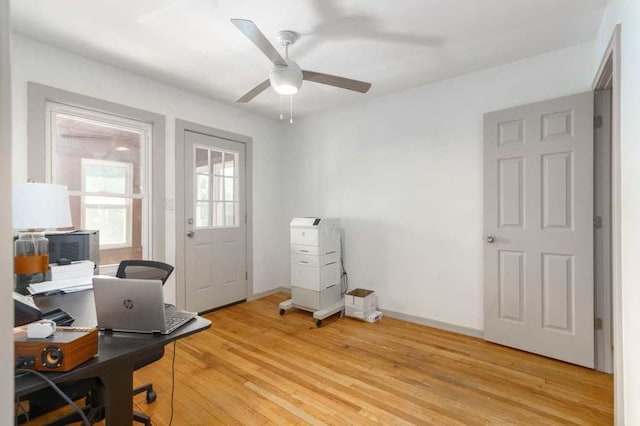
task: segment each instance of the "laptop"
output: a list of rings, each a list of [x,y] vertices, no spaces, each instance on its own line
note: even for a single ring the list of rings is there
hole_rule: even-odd
[[[162,281],[158,280],[149,280],[95,276],[93,280],[93,289],[96,311],[98,328],[102,330],[124,331],[129,332],[169,334],[195,318],[197,314],[193,312],[180,311],[171,305],[165,306],[163,299]]]

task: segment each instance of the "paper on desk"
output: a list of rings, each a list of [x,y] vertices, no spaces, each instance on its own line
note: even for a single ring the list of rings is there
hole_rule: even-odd
[[[62,291],[65,293],[72,293],[91,289],[93,288],[92,284],[86,284],[82,285],[71,287],[64,288]]]
[[[50,281],[39,283],[30,284],[28,288],[31,295],[60,291],[66,292],[79,291],[81,291],[76,289],[82,287],[81,290],[92,288],[92,281],[93,275],[86,277],[62,280]]]

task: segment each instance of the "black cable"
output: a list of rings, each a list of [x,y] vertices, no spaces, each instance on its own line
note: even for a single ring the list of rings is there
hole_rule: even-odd
[[[170,418],[169,425],[170,426],[171,426],[173,418],[174,412],[174,401],[175,379],[175,369],[176,349],[176,345],[177,341],[174,340],[173,345],[172,367],[171,390]]]
[[[348,274],[344,266],[343,255],[343,242],[341,237],[340,239],[340,244],[341,250],[340,254],[341,272],[341,296],[343,296],[347,293],[348,289]]]
[[[62,399],[68,404],[78,413],[82,420],[82,423],[86,426],[91,426],[91,424],[83,411],[74,403],[56,384],[43,374],[34,370],[20,369],[19,368],[14,371],[21,373],[29,373],[33,374],[37,376],[46,382],[55,392],[59,394]]]

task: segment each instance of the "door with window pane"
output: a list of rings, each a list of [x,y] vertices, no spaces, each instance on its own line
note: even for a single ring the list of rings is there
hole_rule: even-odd
[[[187,190],[185,197],[186,228],[187,232],[185,245],[186,287],[186,309],[201,312],[245,299],[247,294],[245,199],[245,144],[185,130],[185,179]]]

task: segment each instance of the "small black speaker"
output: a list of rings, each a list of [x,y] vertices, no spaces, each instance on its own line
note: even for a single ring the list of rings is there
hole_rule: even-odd
[[[55,346],[50,346],[43,349],[41,356],[41,362],[46,368],[55,369],[61,366],[63,359],[63,352],[59,347]]]

